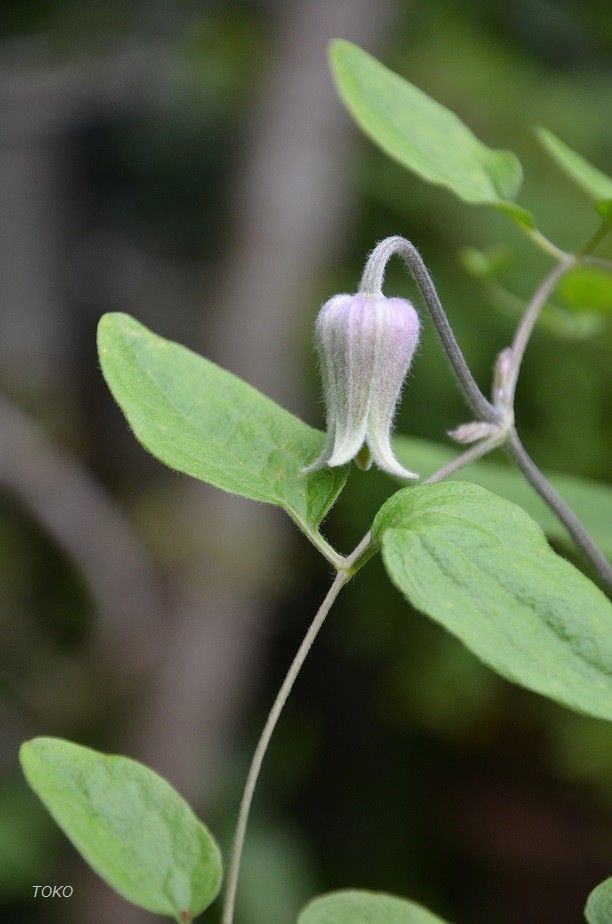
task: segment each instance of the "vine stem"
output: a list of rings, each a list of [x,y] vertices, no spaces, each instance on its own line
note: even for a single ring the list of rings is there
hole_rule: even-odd
[[[420,290],[462,392],[474,413],[487,422],[497,423],[500,419],[500,412],[488,400],[481,391],[473,377],[454,334],[433,282],[420,254],[411,242],[400,236],[392,236],[381,241],[374,249],[368,258],[360,284],[360,292],[372,294],[381,294],[386,266],[389,259],[396,254],[402,257],[414,281]]]
[[[587,255],[580,258],[580,262],[585,265],[600,269],[607,272],[612,272],[612,261],[607,259],[594,256]]]
[[[240,805],[228,875],[222,919],[222,924],[233,924],[237,887],[246,832],[253,796],[265,754],[279,718],[301,668],[332,606],[340,591],[350,578],[350,573],[346,571],[338,571],[330,588],[319,608],[289,668],[272,706],[253,755]]]
[[[523,315],[516,329],[512,343],[512,366],[508,378],[507,386],[508,404],[512,406],[520,369],[525,351],[540,313],[546,302],[560,280],[579,262],[578,258],[572,255],[565,255],[544,278],[536,290]]]
[[[514,427],[511,427],[508,433],[505,444],[506,450],[526,478],[541,497],[551,508],[564,525],[575,543],[589,561],[608,589],[612,588],[612,568],[604,555],[592,539],[580,521],[563,499],[550,484],[526,451]]]
[[[424,479],[423,484],[432,484],[443,480],[449,477],[463,467],[473,462],[486,455],[494,449],[500,446],[504,441],[504,434],[496,433],[486,439],[480,441],[467,449],[431,475]]]
[[[355,572],[353,566],[357,560],[365,551],[370,542],[370,532],[362,540],[350,555],[342,559],[343,567],[338,570],[331,586],[306,633],[290,666],[269,713],[252,758],[239,810],[228,875],[222,919],[222,924],[233,924],[238,880],[249,815],[257,782],[263,761],[273,733],[298,675],[331,608],[342,588],[351,578]]]

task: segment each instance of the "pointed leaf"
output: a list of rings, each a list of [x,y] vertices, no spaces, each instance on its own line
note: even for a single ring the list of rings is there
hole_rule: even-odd
[[[516,468],[487,460],[483,460],[465,467],[451,478],[476,483],[520,506],[534,518],[551,539],[567,544],[571,541],[563,525]],[[546,472],[546,477],[571,507],[597,543],[608,556],[612,557],[612,489],[608,485],[569,475]],[[414,467],[425,478],[451,461],[456,455],[456,449],[433,442],[412,437],[397,436],[394,444],[395,452],[403,464]]]
[[[124,898],[136,905],[152,912],[187,921],[208,907],[218,893],[222,875],[221,855],[215,841],[184,800],[165,780],[143,765],[126,757],[110,756],[57,738],[35,738],[21,746],[20,759],[27,781],[72,843],[94,870]]]
[[[328,894],[317,898],[307,905],[300,915],[297,924],[446,924],[443,920],[416,903],[384,894],[364,891],[348,890]]]
[[[596,887],[590,894],[587,901],[585,909],[585,918],[589,924],[609,924],[612,920],[612,877],[610,877]]]
[[[612,200],[612,179],[600,170],[591,164],[581,155],[574,151],[565,143],[548,130],[542,127],[537,127],[535,131],[540,142],[551,156],[570,178],[583,188],[594,200]]]
[[[334,503],[346,480],[346,468],[326,470],[304,477],[300,470],[316,458],[320,452],[323,436],[239,378],[178,344],[158,336],[127,314],[114,313],[103,316],[98,328],[98,350],[103,373],[112,393],[125,415],[136,437],[150,453],[170,467],[229,492],[282,507],[307,532],[314,530]]]
[[[335,40],[330,47],[331,64],[340,95],[358,125],[386,153],[424,180],[445,187],[468,203],[495,205],[530,223],[530,215],[512,202],[522,183],[522,169],[517,157],[512,152],[493,150],[485,146],[457,116],[404,79],[388,69],[356,45],[344,40]]]
[[[376,516],[372,530],[373,539],[381,543],[384,563],[391,580],[413,605],[460,639],[478,657],[505,678],[580,712],[612,721],[612,606],[601,591],[573,566],[550,549],[538,525],[519,507],[471,483],[445,482],[403,489],[387,501]]]

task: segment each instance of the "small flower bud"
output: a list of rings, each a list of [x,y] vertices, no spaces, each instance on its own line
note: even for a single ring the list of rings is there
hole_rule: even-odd
[[[418,478],[416,474],[403,468],[394,456],[391,441],[392,422],[402,386],[418,343],[419,323],[417,312],[409,301],[398,298],[387,298],[381,294],[359,293],[355,295],[342,294],[331,298],[322,308],[315,324],[315,343],[319,356],[327,420],[327,437],[320,457],[306,468],[305,473],[315,471],[325,466],[333,467],[343,465],[354,459],[361,467],[368,468],[373,461],[379,468],[391,474],[405,478]]]

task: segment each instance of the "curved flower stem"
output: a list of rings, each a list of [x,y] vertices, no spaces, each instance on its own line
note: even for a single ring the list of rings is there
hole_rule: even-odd
[[[247,777],[239,811],[228,875],[222,919],[222,924],[232,924],[233,920],[240,866],[250,810],[257,781],[266,751],[283,709],[303,664],[334,602],[343,586],[350,580],[358,567],[358,559],[366,552],[371,540],[369,531],[350,555],[342,559],[342,568],[339,568],[332,584],[316,614],[290,666],[272,706],[254,753]]]
[[[430,275],[419,253],[412,243],[399,235],[382,240],[374,249],[368,258],[360,284],[360,291],[371,294],[381,294],[386,265],[391,256],[396,254],[402,257],[412,277],[422,294],[445,351],[453,369],[460,388],[473,412],[487,422],[498,422],[500,418],[499,412],[482,393],[473,377],[453,332]]]
[[[540,313],[546,302],[558,283],[578,262],[578,258],[572,255],[565,255],[545,277],[536,290],[523,315],[516,329],[512,343],[512,368],[509,374],[507,384],[507,399],[510,406],[512,406],[518,378],[523,357],[530,338]]]
[[[526,451],[515,429],[511,428],[508,434],[505,447],[525,477],[541,497],[551,508],[564,525],[577,546],[581,550],[605,585],[608,589],[612,588],[612,567],[580,521],[566,503],[550,484]]]

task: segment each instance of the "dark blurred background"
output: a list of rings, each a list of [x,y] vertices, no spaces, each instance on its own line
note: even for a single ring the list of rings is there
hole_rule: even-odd
[[[17,747],[30,735],[53,734],[141,759],[163,774],[191,800],[227,851],[249,757],[279,682],[329,582],[328,567],[279,512],[216,492],[165,469],[139,449],[101,379],[95,352],[95,323],[105,310],[124,310],[236,372],[315,425],[322,421],[310,331],[319,304],[333,293],[355,289],[365,253],[382,236],[401,232],[423,251],[479,382],[487,384],[492,357],[509,341],[514,321],[491,304],[457,259],[461,246],[505,243],[514,253],[503,283],[525,297],[548,264],[500,214],[465,206],[392,165],[358,133],[335,96],[326,61],[326,42],[337,35],[353,39],[458,113],[488,145],[513,148],[527,169],[521,201],[535,212],[543,231],[564,247],[578,247],[596,228],[592,206],[551,164],[535,142],[530,126],[543,123],[605,170],[612,164],[612,7],[596,0],[461,3],[457,0],[311,0],[207,2],[25,1],[4,5],[0,26],[0,734],[0,913],[4,921],[142,924],[154,918],[125,904],[91,874],[27,789],[17,769]],[[611,871],[612,735],[608,725],[572,714],[501,680],[424,617],[409,610],[373,560],[341,598],[306,665],[272,743],[256,798],[238,901],[238,924],[290,924],[303,902],[321,891],[350,886],[385,890],[417,899],[457,924],[576,924],[587,892]],[[524,441],[541,466],[605,480],[611,465],[604,425],[611,411],[606,332],[577,340],[537,330],[526,357],[517,410]],[[427,328],[398,424],[402,431],[440,441],[466,415],[431,329]],[[376,473],[355,473],[325,529],[341,550],[353,548],[377,506],[397,486]],[[33,900],[33,884],[73,884],[72,900]],[[398,266],[390,270],[389,291],[410,294],[410,282]]]

